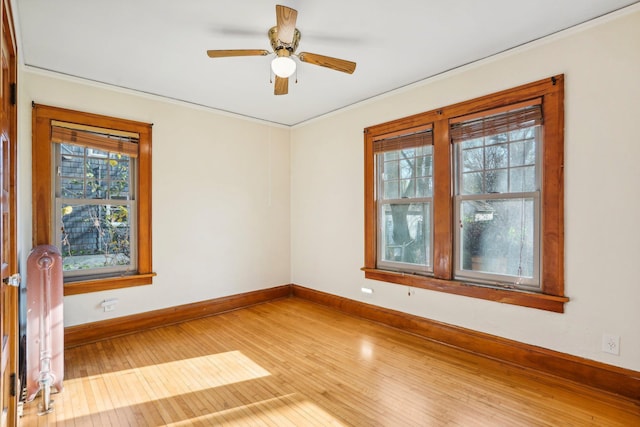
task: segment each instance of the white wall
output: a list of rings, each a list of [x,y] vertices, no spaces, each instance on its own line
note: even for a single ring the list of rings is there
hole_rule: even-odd
[[[291,183],[292,282],[315,289],[511,339],[640,371],[640,211],[640,131],[637,125],[640,106],[640,7],[636,6],[616,14],[378,98],[296,127],[292,130]],[[360,268],[363,264],[363,128],[409,115],[448,105],[551,76],[561,73],[566,76],[565,207],[566,295],[572,299],[561,314],[419,289],[414,296],[408,296],[406,287],[364,279]],[[621,339],[619,357],[601,352],[602,333],[619,335]],[[363,284],[374,289],[373,297],[365,298],[359,290]]]
[[[67,108],[153,123],[152,171],[153,263],[157,275],[153,285],[65,297],[65,326],[73,325],[277,286],[290,283],[290,160],[290,133],[289,129],[114,89],[44,73],[22,70],[19,76],[19,214],[20,258],[24,262],[31,246],[31,102]],[[119,298],[119,303],[113,312],[104,313],[98,305],[106,298]]]

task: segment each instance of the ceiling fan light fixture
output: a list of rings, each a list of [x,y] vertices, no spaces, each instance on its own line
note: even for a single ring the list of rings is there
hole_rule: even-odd
[[[346,73],[351,74],[355,71],[356,63],[342,59],[306,52],[296,54],[301,35],[300,31],[295,27],[298,13],[295,9],[281,5],[276,5],[276,25],[270,28],[267,33],[273,52],[261,49],[243,49],[207,50],[207,55],[212,58],[218,58],[242,56],[263,56],[272,54],[276,57],[271,60],[271,72],[276,76],[274,86],[274,95],[286,95],[288,91],[289,77],[296,73],[298,61],[319,66]],[[270,76],[270,83],[274,80]],[[294,62],[294,55],[297,59]]]
[[[271,68],[275,75],[282,78],[287,78],[291,76],[296,70],[296,62],[288,56],[278,56],[272,60],[271,64]]]

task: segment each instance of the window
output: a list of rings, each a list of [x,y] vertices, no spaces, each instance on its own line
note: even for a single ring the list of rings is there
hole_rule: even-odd
[[[550,78],[509,90],[365,129],[365,277],[372,279],[559,312],[563,312],[565,301],[563,279],[563,75]]]
[[[397,136],[392,136],[376,141],[374,145],[377,161],[379,227],[381,231],[378,236],[378,265],[391,269],[424,272],[432,271],[431,249],[432,173],[432,139],[431,128]]]
[[[54,244],[62,253],[65,295],[131,286],[150,284],[154,275],[151,266],[151,125],[34,104],[33,154],[34,214],[34,245]]]
[[[464,280],[523,289],[539,290],[539,256],[540,248],[539,227],[541,212],[539,200],[540,187],[538,178],[540,174],[539,148],[542,144],[541,138],[542,116],[539,99],[521,105],[510,105],[508,111],[486,112],[475,115],[450,120],[450,134],[453,145],[455,172],[455,254],[455,277]]]
[[[135,214],[137,197],[133,180],[135,172],[139,134],[116,135],[110,130],[84,127],[78,130],[72,123],[54,122],[52,126],[52,135],[54,162],[55,199],[53,217],[55,221],[53,242],[62,252],[63,271],[67,278],[124,273],[136,270],[135,241],[130,234],[135,233]]]

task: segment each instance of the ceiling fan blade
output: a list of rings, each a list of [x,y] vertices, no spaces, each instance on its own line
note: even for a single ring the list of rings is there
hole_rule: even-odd
[[[282,42],[288,44],[292,43],[294,35],[297,17],[297,11],[288,7],[280,5],[276,5],[276,12],[278,35],[278,39]]]
[[[288,93],[288,78],[284,78],[276,76],[274,87],[274,95],[284,95]]]
[[[230,57],[247,56],[264,56],[269,54],[270,52],[266,50],[242,49],[234,49],[232,50],[207,50],[207,55],[212,58]]]
[[[350,74],[354,72],[356,67],[356,63],[350,61],[316,54],[305,52],[298,54],[298,57],[301,61],[329,68],[334,70],[339,71]]]

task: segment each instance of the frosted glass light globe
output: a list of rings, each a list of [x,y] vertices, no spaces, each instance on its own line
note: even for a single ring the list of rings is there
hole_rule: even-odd
[[[282,56],[276,58],[271,62],[271,66],[272,70],[276,76],[283,78],[287,78],[295,72],[296,68],[296,64],[294,60],[289,57]]]

